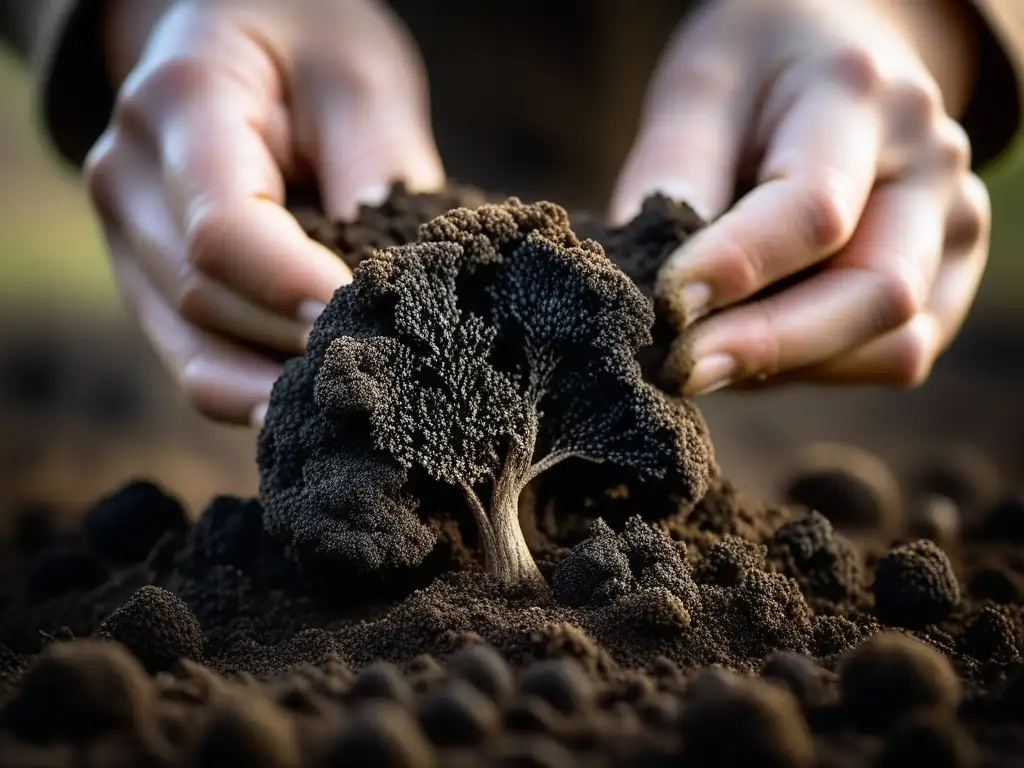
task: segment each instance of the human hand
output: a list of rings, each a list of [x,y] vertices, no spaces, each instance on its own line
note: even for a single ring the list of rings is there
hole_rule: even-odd
[[[441,185],[443,172],[429,126],[425,79],[421,60],[401,27],[373,0],[109,0],[105,51],[113,80],[122,84],[112,122],[87,159],[87,178],[121,292],[162,359],[192,404],[214,420],[259,424],[283,357],[303,351],[310,325],[337,288],[352,278],[342,261],[309,238],[283,206],[286,182],[317,184],[329,215],[353,215],[358,203],[382,200],[392,180],[403,179],[414,189]]]
[[[964,131],[952,117],[964,108],[973,82],[973,29],[960,0],[862,0],[840,3],[829,0],[715,0],[680,30],[668,50],[649,92],[643,125],[617,187],[611,215],[620,221],[634,214],[644,196],[657,190],[688,201],[711,223],[668,259],[660,274],[655,295],[669,307],[682,305],[696,317],[712,313],[688,330],[673,355],[692,355],[695,365],[685,384],[686,394],[701,394],[734,384],[793,381],[917,385],[926,379],[936,358],[956,334],[973,300],[987,257],[990,210],[986,188],[970,170],[970,146]]]

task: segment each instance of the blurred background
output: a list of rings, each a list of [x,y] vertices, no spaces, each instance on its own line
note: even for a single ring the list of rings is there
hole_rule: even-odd
[[[195,510],[217,492],[255,493],[254,434],[246,430],[212,426],[193,414],[171,387],[159,364],[122,310],[80,179],[59,165],[36,129],[29,80],[16,62],[0,48],[0,439],[0,504],[9,509],[47,508],[70,513],[131,477],[150,477],[177,493]],[[976,307],[962,335],[924,388],[910,392],[793,389],[769,394],[716,394],[703,402],[722,465],[744,491],[771,496],[801,446],[813,441],[836,440],[861,444],[900,467],[948,447],[966,446],[987,456],[1010,477],[1024,477],[1024,251],[1024,167],[1005,166],[988,175],[994,199],[994,239],[991,262]],[[0,527],[11,523],[1,514]]]

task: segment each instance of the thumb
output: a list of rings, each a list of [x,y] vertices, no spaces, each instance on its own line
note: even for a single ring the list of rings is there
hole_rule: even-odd
[[[438,189],[444,182],[444,171],[429,123],[426,99],[410,98],[406,89],[354,89],[341,77],[321,79],[305,88],[301,104],[306,108],[296,111],[296,131],[305,154],[316,175],[327,213],[334,217],[352,218],[361,204],[377,204],[385,200],[394,181],[404,181],[409,188],[416,190]]]
[[[731,48],[717,51],[685,39],[675,45],[659,69],[648,94],[640,130],[618,180],[613,196],[610,214],[613,223],[620,224],[632,219],[639,211],[645,198],[659,192],[688,203],[708,222],[724,212],[733,199],[739,162],[750,110],[739,62],[727,58]]]

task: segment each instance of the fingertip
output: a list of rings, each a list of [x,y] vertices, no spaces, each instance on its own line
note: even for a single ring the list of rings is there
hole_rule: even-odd
[[[254,428],[258,430],[262,429],[264,425],[269,406],[269,402],[261,402],[252,409],[250,417],[250,425]]]

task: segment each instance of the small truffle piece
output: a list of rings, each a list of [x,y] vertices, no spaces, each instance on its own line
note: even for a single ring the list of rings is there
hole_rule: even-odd
[[[795,468],[784,487],[782,495],[788,504],[818,511],[838,527],[859,529],[881,527],[887,530],[897,530],[902,514],[901,494],[897,480],[887,465],[874,455],[854,446],[831,443],[816,443],[808,446],[798,455]]]
[[[359,707],[327,750],[321,763],[326,768],[431,768],[438,764],[435,750],[412,715],[404,708],[391,701],[375,700]]]
[[[72,592],[87,591],[102,584],[110,574],[105,564],[91,553],[74,547],[59,546],[39,551],[32,559],[27,570],[24,589],[27,597],[39,601],[52,599]]]
[[[1019,653],[1012,624],[1005,614],[991,606],[984,606],[969,622],[963,636],[965,652],[982,662],[993,661],[999,663],[1009,663],[1019,659]]]
[[[283,711],[263,696],[221,692],[211,705],[212,710],[197,743],[191,764],[205,768],[220,768],[224,766],[245,766],[255,768],[289,768],[300,765],[300,752],[293,724]]]
[[[692,695],[683,716],[684,746],[680,764],[708,766],[758,766],[784,768],[809,768],[813,763],[814,751],[808,727],[794,697],[786,690],[757,680],[732,677],[731,682],[703,688]]]
[[[929,645],[898,632],[883,630],[843,656],[840,666],[839,688],[842,704],[850,720],[858,727],[869,732],[883,732],[894,727],[902,720],[915,713],[928,711],[949,715],[956,709],[960,698],[960,685],[952,666],[944,656]]]
[[[462,649],[449,658],[447,664],[450,674],[473,685],[479,691],[495,701],[502,701],[513,691],[514,683],[512,671],[505,659],[493,646],[480,644]]]
[[[468,747],[482,743],[500,724],[501,719],[499,711],[492,701],[470,684],[460,680],[453,680],[440,690],[426,696],[419,704],[419,723],[428,737],[437,747]]]
[[[203,634],[197,618],[183,601],[172,593],[155,586],[147,585],[137,590],[126,604],[116,610],[102,622],[96,633],[97,637],[113,639],[121,643],[134,653],[150,673],[168,670],[181,658],[199,662],[203,653]]]
[[[580,664],[572,659],[565,658],[536,662],[526,669],[519,682],[518,690],[521,695],[535,696],[547,702],[561,713],[568,715],[587,710],[592,703],[595,694],[592,684]]]
[[[9,730],[25,741],[33,743],[51,743],[61,741],[81,743],[113,731],[136,731],[152,714],[153,692],[145,671],[126,649],[117,644],[89,639],[50,644],[30,665],[15,695],[0,709],[0,729]]]
[[[124,565],[142,562],[166,532],[186,532],[190,524],[186,511],[178,499],[168,494],[157,484],[144,480],[135,480],[97,502],[86,515],[83,522],[83,529],[90,548],[103,559],[115,564]]]
[[[859,565],[856,554],[850,542],[835,532],[831,523],[823,514],[813,510],[804,517],[785,524],[776,531],[769,546],[769,556],[779,564],[783,573],[797,580],[806,593],[838,602],[851,598],[857,590],[860,579]]]
[[[891,626],[920,627],[940,621],[950,615],[960,601],[960,588],[947,555],[933,541],[922,539],[892,548],[877,564],[874,584],[875,608],[878,619]]]
[[[410,707],[415,697],[414,692],[408,680],[396,666],[387,662],[376,662],[363,668],[355,675],[346,697],[353,701],[379,699],[387,700],[406,707]]]

